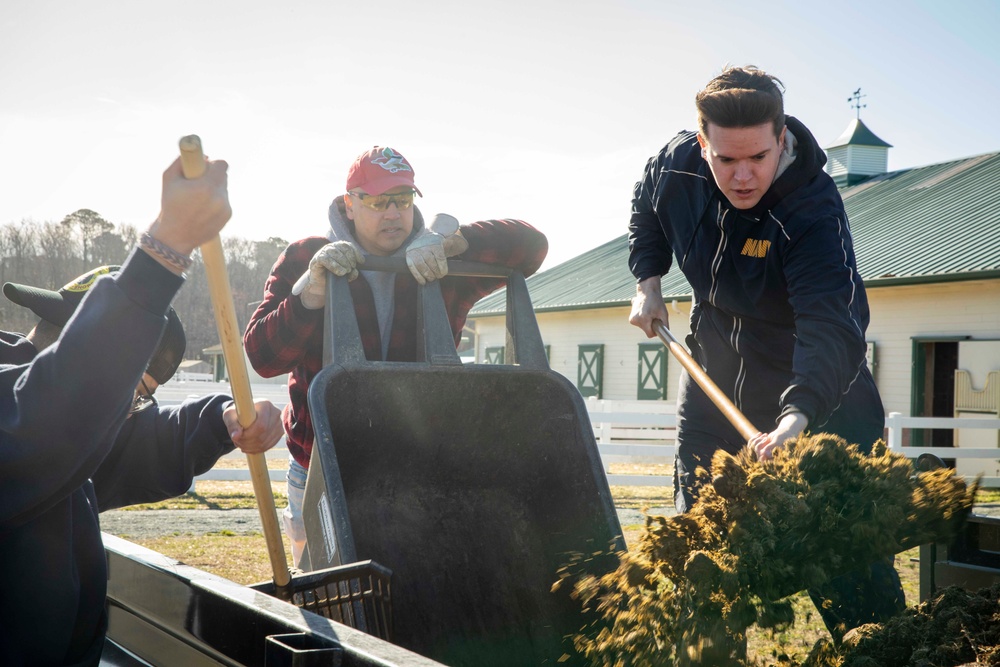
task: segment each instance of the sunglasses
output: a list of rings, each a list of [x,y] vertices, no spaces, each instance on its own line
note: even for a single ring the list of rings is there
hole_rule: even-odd
[[[371,195],[364,193],[349,193],[359,198],[363,206],[370,209],[381,212],[387,210],[390,204],[395,204],[398,210],[404,210],[410,208],[413,204],[415,192],[410,191],[402,193],[392,194]]]
[[[137,391],[131,407],[129,411],[130,415],[140,412],[157,405],[157,401],[142,378],[140,382],[146,393],[144,394]]]

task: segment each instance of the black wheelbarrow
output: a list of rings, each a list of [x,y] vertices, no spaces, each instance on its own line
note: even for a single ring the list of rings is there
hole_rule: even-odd
[[[316,569],[369,558],[391,569],[392,642],[451,666],[575,664],[571,637],[593,621],[569,595],[569,586],[552,590],[559,569],[583,553],[584,570],[598,575],[614,568],[624,542],[585,406],[576,387],[549,368],[523,276],[498,267],[451,261],[449,274],[507,276],[507,365],[462,364],[458,358],[438,282],[420,288],[420,362],[370,362],[365,359],[347,281],[331,276],[327,294],[326,365],[309,386],[309,404],[316,435],[304,501],[309,561]],[[365,269],[407,271],[404,261],[368,258]]]

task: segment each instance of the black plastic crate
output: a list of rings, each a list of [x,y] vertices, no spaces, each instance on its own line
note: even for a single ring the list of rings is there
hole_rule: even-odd
[[[294,574],[287,589],[287,595],[276,595],[299,607],[387,641],[392,639],[392,619],[390,585],[392,570],[371,560],[367,560],[311,572]],[[263,582],[252,587],[257,590],[276,596],[274,582]]]

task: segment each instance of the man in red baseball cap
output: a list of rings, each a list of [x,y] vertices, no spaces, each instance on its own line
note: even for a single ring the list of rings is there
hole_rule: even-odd
[[[520,220],[488,220],[460,226],[453,216],[438,214],[428,227],[413,200],[421,194],[415,183],[413,166],[396,149],[377,145],[359,155],[349,167],[344,194],[336,196],[329,208],[330,228],[326,236],[313,236],[291,244],[277,261],[266,284],[263,301],[252,316],[244,336],[245,349],[252,366],[265,378],[289,373],[290,403],[284,408],[283,419],[291,458],[288,476],[289,505],[283,517],[297,566],[308,570],[308,559],[302,560],[305,536],[301,513],[306,474],[313,443],[313,428],[307,405],[307,387],[322,366],[325,293],[328,273],[348,277],[366,356],[369,360],[414,361],[417,337],[417,286],[440,279],[455,341],[459,341],[468,312],[477,300],[502,286],[502,279],[448,276],[448,256],[514,268],[529,276],[537,270],[547,253],[547,240],[538,230]],[[364,264],[367,255],[405,257],[411,274],[365,271]]]

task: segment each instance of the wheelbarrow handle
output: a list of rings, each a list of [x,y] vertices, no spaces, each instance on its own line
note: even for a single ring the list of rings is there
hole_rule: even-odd
[[[749,441],[760,432],[741,412],[719,388],[680,342],[659,319],[653,321],[653,329],[661,340],[699,386],[745,440]]]
[[[494,277],[509,277],[512,271],[510,268],[483,263],[461,260],[449,259],[448,264],[448,275]],[[404,258],[398,257],[369,256],[365,257],[365,262],[357,268],[364,270],[371,270],[387,272],[404,273],[410,272],[408,266]]]

